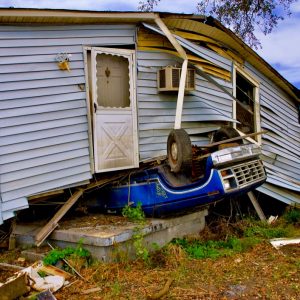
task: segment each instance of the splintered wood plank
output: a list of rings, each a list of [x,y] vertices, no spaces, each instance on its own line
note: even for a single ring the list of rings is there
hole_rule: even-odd
[[[65,202],[65,203],[57,212],[49,222],[36,234],[35,238],[35,242],[37,246],[40,246],[45,239],[51,234],[58,225],[58,223],[60,220],[68,211],[77,201],[82,195],[84,191],[85,190],[81,189],[77,191]]]
[[[22,296],[26,293],[28,292],[27,283],[27,274],[23,273],[15,278],[9,278],[0,288],[0,298],[3,300],[9,300],[18,298]]]

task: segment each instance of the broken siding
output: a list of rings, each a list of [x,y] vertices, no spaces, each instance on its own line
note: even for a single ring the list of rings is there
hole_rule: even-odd
[[[96,46],[134,44],[135,40],[135,27],[130,25],[97,25],[93,26],[18,27],[4,26],[0,27],[0,91],[1,95],[0,104],[0,172],[2,219],[7,219],[13,216],[14,211],[27,207],[27,196],[62,187],[72,186],[91,178],[89,150],[84,68],[83,53],[83,45],[92,45]],[[57,54],[64,52],[71,54],[70,65],[70,72],[59,70],[55,58]]]
[[[173,65],[181,66],[183,60],[170,54],[157,51],[138,51],[137,59],[138,67],[137,97],[138,101],[140,159],[142,160],[166,154],[167,138],[170,130],[174,128],[177,93],[159,93],[157,87],[157,70],[168,65]],[[232,111],[232,98],[197,74],[196,79],[196,90],[185,95],[184,102],[182,120],[182,128],[186,129],[190,136],[193,144],[202,145],[209,143],[207,133],[219,128],[215,121],[231,121]],[[230,92],[232,89],[232,83],[215,77],[216,81]]]
[[[298,120],[298,113],[296,103],[292,99],[269,80],[250,65],[246,63],[246,69],[257,77],[260,83],[261,127],[269,132],[263,135],[262,144],[262,150],[264,163],[268,174],[267,183],[257,189],[268,195],[286,203],[291,204],[300,203],[300,156],[299,152],[300,146],[300,126]]]

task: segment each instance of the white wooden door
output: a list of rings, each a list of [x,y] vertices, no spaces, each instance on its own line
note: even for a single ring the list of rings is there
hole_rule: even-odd
[[[138,167],[139,162],[138,147],[137,124],[135,80],[135,62],[134,51],[121,49],[99,48],[93,48],[91,52],[92,80],[92,86],[94,110],[93,118],[95,167],[95,172],[103,172]]]

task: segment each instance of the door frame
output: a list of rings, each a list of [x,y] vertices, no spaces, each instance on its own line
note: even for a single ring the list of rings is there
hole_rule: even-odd
[[[84,48],[85,69],[86,85],[87,113],[89,126],[89,140],[91,167],[93,173],[98,173],[139,167],[139,154],[138,131],[137,101],[136,98],[136,50],[112,48],[96,47],[89,46]],[[133,165],[129,167],[114,168],[103,170],[99,170],[98,167],[97,146],[97,141],[94,140],[97,135],[97,128],[95,120],[95,116],[94,103],[96,103],[96,93],[89,84],[89,76],[92,82],[96,79],[95,64],[92,54],[92,50],[98,51],[104,54],[120,56],[127,58],[129,62],[129,78],[130,100],[130,109],[132,113],[132,122],[133,144]],[[88,65],[88,51],[90,51],[91,62]],[[128,108],[124,108],[124,110],[129,110]]]

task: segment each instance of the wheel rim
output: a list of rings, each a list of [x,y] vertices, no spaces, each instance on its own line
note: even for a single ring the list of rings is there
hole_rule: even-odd
[[[172,143],[171,148],[171,157],[173,161],[177,161],[178,157],[178,148],[176,143]]]

